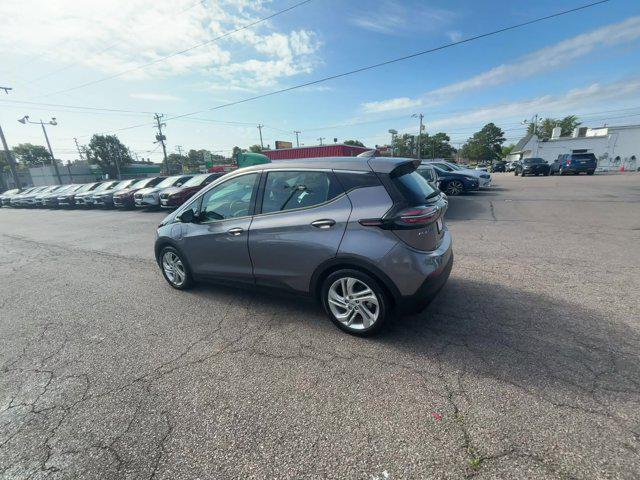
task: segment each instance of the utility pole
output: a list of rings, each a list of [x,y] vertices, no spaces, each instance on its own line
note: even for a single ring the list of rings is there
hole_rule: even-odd
[[[84,160],[84,156],[83,155],[82,150],[78,142],[77,138],[74,137],[74,139],[75,145],[76,145],[80,160]]]
[[[296,145],[299,149],[300,144],[299,143],[299,134],[302,132],[298,131],[294,131],[294,133],[296,136]]]
[[[388,131],[391,135],[391,155],[393,158],[395,151],[395,139],[398,133],[398,131],[394,129],[389,129]]]
[[[51,146],[47,133],[44,122],[41,120],[37,122],[30,121],[28,115],[26,115],[17,121],[23,124],[40,124],[44,135],[47,146],[49,151],[56,176],[60,185],[64,184],[63,183],[59,171]],[[57,125],[56,117],[52,117],[50,121],[46,123],[53,126]]]
[[[260,139],[260,145],[262,150],[264,150],[263,142],[262,129],[265,126],[262,124],[258,124],[257,127],[259,131]]]
[[[320,146],[323,146],[323,139],[324,141],[325,137],[319,137],[318,139],[320,143]]]
[[[419,118],[419,130],[417,140],[417,154],[416,156],[419,161],[421,158],[421,136],[423,128],[423,120],[424,116],[421,112],[420,114],[413,114],[412,117],[415,118]]]
[[[165,143],[166,137],[162,132],[162,127],[167,125],[165,123],[161,123],[161,119],[165,116],[157,113],[153,116],[157,124],[156,128],[158,129],[158,133],[156,136],[156,142],[155,143],[160,142],[162,147],[163,151],[165,170],[166,174],[169,175],[169,169],[168,160],[167,156]]]
[[[0,125],[0,139],[5,152],[6,152],[7,160],[9,164],[13,178],[17,188],[21,188],[21,186],[14,158],[12,153],[9,149],[3,132]],[[12,88],[10,87],[0,87],[1,90],[4,90],[7,95]]]

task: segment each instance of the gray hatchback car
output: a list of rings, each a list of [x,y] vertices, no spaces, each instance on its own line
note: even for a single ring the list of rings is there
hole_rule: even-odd
[[[199,279],[281,288],[319,298],[332,322],[350,334],[368,335],[378,331],[393,313],[421,310],[446,282],[453,264],[452,239],[443,219],[448,205],[446,197],[415,170],[421,162],[410,159],[375,157],[335,157],[276,162],[240,169],[223,176],[163,220],[157,231],[155,254],[164,277],[173,288],[186,289]]]

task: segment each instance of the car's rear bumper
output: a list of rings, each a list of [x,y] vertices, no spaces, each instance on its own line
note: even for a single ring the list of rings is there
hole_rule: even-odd
[[[435,271],[424,281],[415,294],[408,296],[401,297],[398,306],[401,312],[407,314],[420,312],[431,302],[446,283],[450,275],[453,265],[454,256],[452,250],[449,250],[447,256],[443,259],[444,263],[439,269]]]

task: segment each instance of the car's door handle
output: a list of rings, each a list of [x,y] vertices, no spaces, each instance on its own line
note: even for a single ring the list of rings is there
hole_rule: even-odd
[[[320,219],[322,220],[317,220],[311,223],[312,226],[318,228],[323,229],[327,229],[332,227],[336,223],[335,220],[331,219]]]
[[[234,236],[238,236],[242,234],[244,230],[242,228],[238,227],[237,227],[229,230],[228,229],[228,234]]]

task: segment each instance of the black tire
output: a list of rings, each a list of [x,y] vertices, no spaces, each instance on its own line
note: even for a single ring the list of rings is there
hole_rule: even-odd
[[[517,176],[518,176],[518,174],[517,170],[514,170],[514,175]]]
[[[159,265],[164,278],[171,287],[180,290],[186,290],[193,286],[194,283],[192,274],[182,254],[178,250],[171,246],[167,246],[162,249],[159,255],[158,260]],[[170,260],[171,255],[179,259],[179,263],[182,267],[182,270],[176,261],[173,263],[173,267],[179,272],[173,280],[166,271],[165,260]],[[183,274],[184,279],[180,280]]]
[[[550,175],[550,171],[545,171],[543,175],[545,176],[549,176]]]
[[[452,180],[446,184],[444,191],[445,194],[449,196],[456,196],[462,194],[465,190],[464,185],[461,181],[457,180]]]
[[[525,177],[525,173],[523,170],[520,175],[521,177]]]
[[[381,329],[389,319],[391,313],[390,300],[379,282],[367,273],[351,269],[343,269],[332,273],[325,279],[320,290],[320,299],[327,315],[338,328],[352,335],[365,337],[373,335]],[[377,315],[375,321],[369,326],[365,326],[364,314],[359,311],[366,307],[366,312],[372,312],[372,308],[375,304],[365,302],[361,305],[357,305],[358,300],[353,299],[347,300],[350,304],[344,307],[336,304],[330,305],[329,299],[330,289],[335,293],[341,292],[346,297],[348,292],[343,292],[341,286],[341,279],[355,279],[354,286],[363,285],[371,290],[377,302],[375,309]],[[353,315],[352,326],[347,325],[348,318],[340,320],[333,312],[342,313],[343,309],[345,315]],[[355,294],[365,291],[361,290]]]
[[[589,175],[593,175],[594,173],[594,171],[588,171],[587,174]]]

